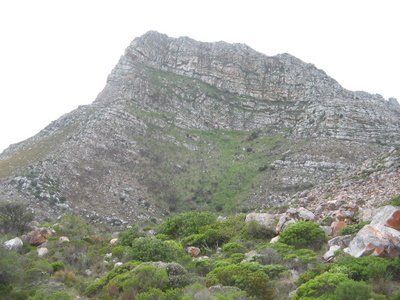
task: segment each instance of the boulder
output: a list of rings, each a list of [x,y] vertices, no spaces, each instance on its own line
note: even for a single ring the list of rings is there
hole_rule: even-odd
[[[18,250],[22,249],[23,245],[23,241],[18,237],[15,237],[17,238],[14,238],[5,242],[4,243],[5,248],[9,250],[14,250],[18,251]]]
[[[320,226],[323,231],[324,231],[327,236],[331,236],[333,231],[331,226]]]
[[[114,268],[118,267],[123,265],[123,263],[121,262],[117,262],[114,264]]]
[[[37,246],[41,245],[47,241],[50,236],[54,233],[54,231],[48,228],[40,228],[30,232],[26,235],[24,237],[25,239],[30,245]]]
[[[111,239],[109,243],[111,244],[109,245],[117,245],[119,240],[117,239],[119,238],[114,238],[112,239]]]
[[[273,244],[278,242],[280,237],[278,236],[275,237],[270,240],[270,244],[271,242]]]
[[[359,220],[362,222],[368,222],[372,221],[373,217],[375,213],[375,210],[371,208],[361,208],[359,212]]]
[[[397,230],[400,231],[400,207],[390,206],[384,206],[384,207],[377,211],[377,212],[371,222],[370,225],[374,226],[379,224],[380,225],[386,226]]]
[[[398,257],[400,253],[400,207],[386,206],[377,211],[370,224],[363,227],[351,242],[346,250],[346,252],[355,257],[370,255],[385,257]]]
[[[282,232],[291,224],[297,223],[295,219],[292,219],[286,215],[282,215],[278,222],[278,223],[275,228],[276,233],[278,233],[278,234]]]
[[[38,257],[43,257],[47,255],[49,251],[48,248],[42,247],[38,248],[37,247],[37,251]]]
[[[252,221],[256,222],[262,226],[267,230],[272,232],[275,233],[276,228],[275,228],[278,221],[280,215],[267,213],[250,213],[246,215],[245,223],[246,222],[247,223]]]
[[[347,226],[347,222],[345,221],[335,221],[331,223],[332,232],[332,236],[336,236],[340,233],[343,228]]]
[[[65,236],[61,236],[59,239],[59,244],[66,243],[70,242],[69,238]]]
[[[335,237],[327,242],[330,247],[335,246],[339,246],[340,248],[344,248],[348,247],[352,239],[352,235],[346,235],[342,236],[339,236]]]
[[[309,221],[314,221],[316,220],[316,216],[310,211],[302,207],[298,208],[289,208],[284,214],[280,216],[279,220],[275,228],[276,233],[280,233],[286,229],[289,225],[297,222],[298,221],[304,220]]]
[[[362,228],[357,234],[354,239],[350,242],[349,247],[345,249],[345,252],[355,257],[359,257],[369,255],[385,257],[398,257],[400,253],[400,231],[383,225],[378,224],[376,225],[367,225]]]
[[[341,247],[337,245],[332,245],[334,246],[330,246],[329,250],[323,255],[323,259],[326,261],[331,261],[335,256],[335,252],[341,249]]]
[[[189,255],[193,257],[198,257],[200,253],[201,252],[199,248],[197,247],[190,246],[189,248],[188,246],[186,250]]]

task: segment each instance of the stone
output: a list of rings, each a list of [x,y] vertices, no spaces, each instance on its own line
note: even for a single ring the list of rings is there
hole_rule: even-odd
[[[392,206],[384,206],[377,211],[370,224],[365,226],[361,229],[350,243],[348,249],[347,247],[346,252],[355,257],[370,255],[385,257],[398,257],[400,253],[400,208]]]
[[[400,252],[400,231],[380,224],[374,225],[366,225],[361,229],[350,243],[348,248],[345,249],[345,252],[355,257],[359,257],[369,255],[394,258],[399,256]]]
[[[114,268],[118,267],[123,265],[123,263],[121,262],[117,262],[114,264]]]
[[[398,230],[400,230],[400,207],[389,206],[385,206],[379,210],[374,217],[370,224],[370,225],[374,226],[379,224],[385,226]]]
[[[259,256],[258,255],[257,251],[253,250],[250,251],[246,253],[245,254],[245,259],[244,257],[243,262],[250,262],[254,261],[255,257]]]
[[[253,221],[257,222],[259,224],[269,231],[275,233],[276,228],[275,228],[277,223],[279,219],[279,215],[275,214],[265,213],[250,213],[246,215],[245,222],[247,223]]]
[[[59,241],[58,239],[59,244],[66,243],[70,242],[69,238],[65,236],[63,236],[59,237]]]
[[[331,226],[320,226],[323,231],[324,231],[327,236],[331,236],[333,231]]]
[[[341,231],[341,230],[347,226],[347,222],[345,221],[335,221],[331,223],[332,232],[332,236],[337,236]]]
[[[23,245],[23,241],[18,237],[16,237],[12,239],[4,242],[4,247],[9,250],[13,250],[17,251],[21,249],[22,249]]]
[[[119,240],[117,239],[119,238],[114,238],[110,240],[109,244],[112,245],[117,245]]]
[[[42,245],[43,243],[47,242],[48,238],[54,233],[54,231],[48,228],[39,228],[41,229],[37,229],[30,232],[26,235],[24,237],[27,242],[31,245],[36,246]]]
[[[197,257],[199,256],[201,251],[200,250],[198,247],[190,246],[189,248],[188,246],[186,250],[188,254],[192,257]]]
[[[373,217],[375,213],[375,209],[369,208],[361,208],[359,211],[359,218],[361,222],[368,222],[372,221]]]
[[[44,247],[39,247],[41,248],[37,248],[37,251],[38,257],[43,257],[47,255],[49,251],[48,248]]]
[[[299,220],[315,221],[316,219],[315,214],[312,212],[302,207],[301,207],[297,209],[297,215]]]
[[[331,261],[335,256],[335,252],[341,249],[341,247],[337,245],[332,245],[334,246],[330,246],[329,250],[323,255],[323,259],[326,261]]]
[[[276,233],[278,233],[278,234],[282,232],[291,224],[297,223],[295,219],[292,219],[285,215],[284,215],[282,216],[281,216],[278,222],[278,223],[275,228]]]
[[[275,237],[270,240],[270,244],[271,242],[273,244],[278,242],[280,237],[278,236]]]
[[[339,236],[335,237],[327,242],[330,247],[333,246],[339,246],[340,248],[344,248],[348,247],[350,243],[353,238],[352,235],[345,235],[343,236]]]

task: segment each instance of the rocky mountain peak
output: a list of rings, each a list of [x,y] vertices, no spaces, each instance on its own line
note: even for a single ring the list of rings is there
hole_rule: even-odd
[[[196,41],[187,37],[173,38],[153,31],[133,40],[109,76],[106,85],[93,104],[80,107],[53,122],[35,136],[8,149],[0,157],[0,196],[4,199],[21,198],[44,217],[69,212],[80,214],[93,221],[120,224],[134,220],[157,217],[180,210],[210,209],[220,211],[243,211],[284,204],[294,195],[345,172],[355,170],[367,159],[377,157],[399,143],[400,127],[400,109],[393,100],[387,101],[380,96],[346,90],[323,71],[288,54],[266,56],[243,44],[231,44],[223,42],[207,43]]]
[[[322,95],[326,96],[333,96],[344,92],[338,83],[320,70],[288,54],[281,54],[274,56],[267,56],[256,51],[244,44],[231,44],[224,42],[207,43],[199,42],[187,37],[174,38],[152,31],[134,40],[126,50],[124,55],[110,76],[109,81],[118,81],[121,77],[128,76],[137,64],[145,64],[161,70],[198,79],[218,88],[257,99],[268,101],[306,101]]]

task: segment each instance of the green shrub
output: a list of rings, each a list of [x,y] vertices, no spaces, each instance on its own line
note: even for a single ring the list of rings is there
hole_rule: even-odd
[[[291,245],[297,248],[303,248],[320,249],[324,242],[326,237],[324,231],[320,228],[318,224],[308,221],[300,221],[296,223],[289,225],[288,228],[281,233],[279,241],[284,244]]]
[[[6,233],[21,234],[28,228],[28,224],[33,220],[33,213],[27,210],[27,206],[20,202],[2,202],[0,205],[0,232]]]
[[[388,271],[391,261],[380,257],[368,256],[356,258],[347,256],[342,258],[335,263],[331,267],[331,273],[338,269],[342,272],[347,274],[349,278],[358,281],[367,281],[376,279],[389,278],[392,274]]]
[[[81,217],[77,215],[65,215],[60,221],[59,225],[55,229],[58,234],[68,236],[70,240],[78,240],[87,238],[94,234],[94,228],[90,225]]]
[[[354,234],[358,233],[365,225],[369,224],[369,222],[361,222],[357,224],[353,224],[345,226],[340,232],[339,234],[341,235],[345,235]]]
[[[107,292],[109,296],[113,297],[117,297],[121,294],[123,298],[126,298],[122,295],[132,295],[133,299],[137,294],[149,291],[151,289],[155,288],[163,290],[167,288],[168,284],[168,276],[166,270],[163,268],[159,268],[155,266],[147,264],[141,264],[131,271],[116,276],[110,280],[106,287]]]
[[[182,252],[167,243],[155,238],[147,237],[136,238],[132,243],[132,256],[134,260],[145,261],[143,262],[150,261],[162,261],[167,262],[175,260],[179,255],[183,255],[183,249]]]
[[[389,200],[388,206],[389,205],[396,206],[400,206],[400,195],[398,195],[393,197]]]
[[[334,295],[335,299],[346,300],[362,300],[369,299],[369,298],[371,294],[372,290],[371,286],[364,282],[360,281],[346,280],[347,281],[340,282],[336,288]]]
[[[183,293],[181,289],[168,290],[164,292],[162,290],[153,288],[146,292],[138,294],[135,299],[138,300],[181,300],[183,295]]]
[[[310,299],[319,299],[334,300],[334,294],[338,285],[343,282],[351,280],[344,274],[340,273],[330,273],[326,272],[320,275],[301,285],[297,288],[296,293],[293,299],[295,300]]]
[[[276,250],[279,255],[283,260],[284,261],[288,262],[293,261],[297,261],[301,263],[307,264],[313,262],[315,262],[317,258],[317,254],[313,251],[310,249],[297,249],[293,246],[278,242],[278,243],[273,244],[269,244],[267,249],[270,248]]]
[[[210,286],[218,284],[226,286],[235,286],[247,292],[249,295],[254,296],[258,299],[274,299],[274,290],[271,284],[271,282],[267,274],[263,270],[263,266],[255,263],[249,263],[247,264],[234,264],[222,267],[218,267],[212,271],[207,276],[207,285]]]
[[[160,232],[174,238],[184,237],[189,235],[198,233],[203,226],[211,224],[216,222],[216,217],[213,213],[207,212],[184,212],[176,215],[166,220],[160,227]]]
[[[65,268],[65,264],[64,263],[60,261],[56,261],[56,262],[51,263],[51,266],[53,270],[53,272],[56,272],[64,269]]]
[[[124,231],[119,234],[119,244],[123,246],[131,246],[133,241],[137,238],[141,236],[139,233],[139,229],[137,226],[133,226],[133,227]]]
[[[242,245],[236,242],[232,242],[224,244],[222,248],[223,252],[227,254],[228,256],[235,253],[244,253],[246,252],[246,248]]]

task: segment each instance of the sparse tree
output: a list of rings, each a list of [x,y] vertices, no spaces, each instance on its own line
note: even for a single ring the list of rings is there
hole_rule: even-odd
[[[24,232],[28,226],[28,225],[33,219],[33,213],[27,209],[26,205],[20,202],[0,202],[0,231],[4,233],[9,233],[20,234]]]

